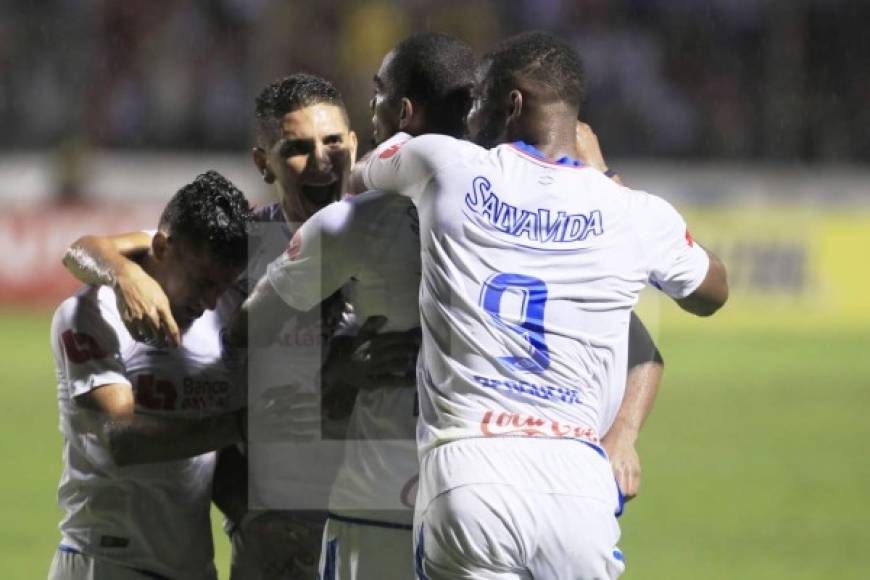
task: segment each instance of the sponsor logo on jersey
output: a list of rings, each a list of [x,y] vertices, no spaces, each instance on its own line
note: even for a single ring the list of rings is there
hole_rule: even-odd
[[[526,381],[508,380],[475,375],[474,380],[485,387],[499,390],[507,394],[529,396],[548,401],[555,401],[572,404],[582,404],[579,391],[571,387],[533,384]]]
[[[136,382],[136,402],[145,409],[166,411],[175,410],[214,410],[226,407],[232,386],[227,380],[189,377],[184,377],[182,381],[182,388],[178,389],[172,381],[163,378],[159,378],[149,372],[138,376]]]
[[[478,176],[473,179],[471,190],[465,197],[465,204],[474,214],[484,219],[495,229],[505,234],[518,238],[524,238],[530,241],[545,243],[567,243],[585,241],[589,235],[599,236],[604,233],[603,217],[600,210],[595,209],[587,213],[569,213],[565,211],[540,208],[532,211],[519,208],[501,200],[493,190],[490,182],[486,177]]]
[[[402,147],[403,143],[397,143],[392,145],[384,150],[378,155],[379,159],[388,159],[394,156],[399,150]]]
[[[487,409],[480,422],[481,433],[486,437],[505,436],[517,436],[566,438],[579,439],[597,444],[599,440],[593,428],[554,419],[545,418],[531,414],[519,413]]]
[[[90,360],[104,358],[108,354],[100,347],[95,338],[88,334],[71,330],[66,330],[61,336],[64,349],[70,361],[75,364],[82,364]]]
[[[285,254],[290,261],[296,260],[300,254],[301,250],[302,243],[301,234],[301,230],[297,230],[292,237],[286,248]]]

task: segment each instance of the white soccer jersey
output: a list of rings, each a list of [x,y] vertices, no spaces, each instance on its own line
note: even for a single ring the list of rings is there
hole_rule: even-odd
[[[108,449],[91,428],[93,414],[75,403],[74,398],[108,384],[129,384],[135,393],[136,412],[177,417],[200,417],[240,409],[245,399],[231,383],[231,376],[221,359],[220,331],[221,321],[214,311],[206,311],[184,334],[180,348],[155,348],[133,340],[122,323],[111,287],[86,287],[60,305],[53,316],[51,342],[57,369],[60,429],[64,437],[63,472],[57,497],[65,515],[61,524],[62,544],[78,551],[132,568],[175,578],[202,578],[212,570],[213,549],[210,522],[211,486],[215,455],[211,453],[180,460],[120,467],[113,463]]]
[[[329,489],[341,458],[340,442],[325,442],[320,439],[320,408],[311,399],[320,397],[319,382],[324,337],[331,329],[324,328],[321,310],[315,309],[305,316],[287,318],[270,344],[249,349],[248,357],[250,419],[247,452],[249,463],[249,507],[261,509],[323,509],[328,505]],[[256,209],[251,227],[248,266],[237,293],[245,295],[266,272],[269,263],[284,252],[300,224],[288,222],[280,204],[275,203]],[[288,436],[273,433],[272,428],[263,426],[256,416],[276,400],[302,410],[285,422],[309,425],[309,431]],[[251,340],[256,342],[260,320],[253,317],[248,320]]]
[[[293,308],[306,311],[342,287],[360,325],[373,314],[387,316],[385,331],[403,331],[419,326],[418,298],[420,275],[419,226],[415,207],[407,198],[374,190],[330,205],[311,217],[297,233],[289,250],[269,266],[269,279],[278,294]],[[416,421],[416,389],[389,387],[358,392],[348,429],[345,460],[332,491],[330,506],[332,511],[375,520],[410,525],[418,466],[414,437]]]
[[[534,149],[521,143],[503,145],[490,150],[444,136],[428,135],[409,140],[407,135],[399,135],[381,145],[362,170],[366,187],[402,193],[415,201],[420,215],[423,272],[420,299],[423,333],[418,441],[422,455],[436,445],[463,438],[505,436],[572,438],[596,443],[608,412],[605,406],[620,404],[608,391],[625,382],[625,367],[617,352],[625,347],[630,313],[644,284],[652,283],[677,299],[688,295],[703,282],[708,266],[707,252],[693,243],[682,218],[666,201],[652,195],[619,186],[597,171],[569,160],[547,161]]]

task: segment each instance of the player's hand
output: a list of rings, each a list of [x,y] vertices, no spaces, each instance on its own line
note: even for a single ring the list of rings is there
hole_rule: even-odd
[[[250,440],[262,442],[309,441],[319,438],[321,431],[321,398],[319,393],[304,392],[299,384],[287,384],[268,388],[263,393],[258,394],[248,410],[248,430]]]
[[[157,346],[170,346],[177,347],[181,341],[180,331],[172,315],[168,298],[159,284],[137,264],[131,262],[117,277],[114,287],[119,311],[123,322],[134,339]]]
[[[627,502],[639,493],[641,478],[641,471],[640,460],[634,444],[634,438],[612,431],[602,439],[602,445],[607,453],[611,463],[614,475]]]
[[[602,172],[608,171],[608,168],[603,156],[597,136],[589,125],[578,120],[576,130],[576,144],[578,159],[584,163]]]
[[[419,328],[401,332],[379,332],[388,321],[382,315],[368,318],[354,337],[343,339],[345,344],[340,344],[331,352],[323,370],[324,384],[329,387],[347,384],[359,389],[370,389],[390,386],[395,387],[414,386],[416,362],[421,340],[421,332]]]

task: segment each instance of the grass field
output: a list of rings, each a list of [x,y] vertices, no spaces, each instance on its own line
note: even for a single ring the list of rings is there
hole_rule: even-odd
[[[870,332],[717,331],[709,334],[664,328],[658,340],[669,364],[657,406],[646,427],[640,447],[644,468],[642,495],[629,505],[622,522],[628,569],[625,578],[641,580],[715,579],[862,579],[870,576],[870,509],[863,498],[870,483],[870,454],[866,451],[870,429]],[[48,313],[1,313],[0,350],[3,354],[2,403],[0,410],[0,459],[2,513],[0,579],[44,578],[58,540],[55,492],[61,465],[54,378],[48,344]],[[227,544],[216,527],[220,574],[226,578]]]

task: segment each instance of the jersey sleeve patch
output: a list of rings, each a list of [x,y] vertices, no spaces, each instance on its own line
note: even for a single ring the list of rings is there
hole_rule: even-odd
[[[388,159],[392,157],[397,153],[404,143],[405,142],[397,143],[392,145],[384,150],[378,155],[379,159]]]
[[[285,254],[288,260],[293,261],[297,259],[301,253],[302,241],[301,229],[295,232],[290,241],[285,251]]]

